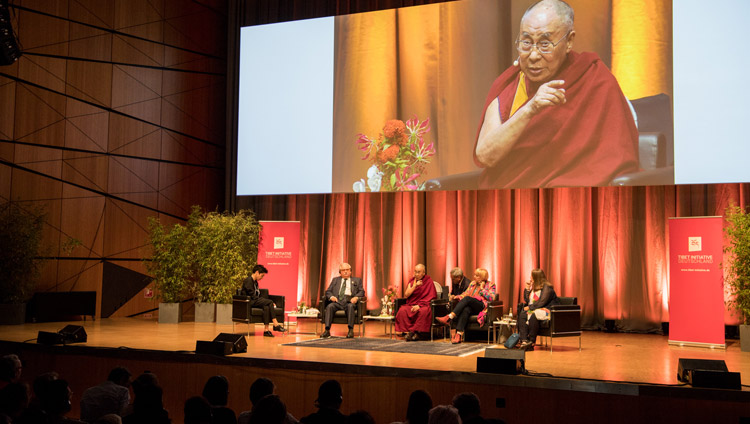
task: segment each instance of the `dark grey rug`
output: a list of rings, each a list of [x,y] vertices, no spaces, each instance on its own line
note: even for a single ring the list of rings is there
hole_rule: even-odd
[[[453,344],[449,342],[431,342],[427,341],[409,342],[400,340],[369,338],[351,338],[351,339],[336,337],[322,339],[314,339],[285,344],[282,346],[295,346],[358,350],[389,352],[424,354],[452,356],[467,356],[484,350],[489,345],[469,343]]]

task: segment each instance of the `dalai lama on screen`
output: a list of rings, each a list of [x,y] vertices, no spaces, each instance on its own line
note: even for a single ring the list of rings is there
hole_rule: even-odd
[[[566,3],[556,0],[543,0],[531,6],[522,17],[516,46],[519,59],[495,80],[488,95],[474,150],[475,162],[484,169],[479,188],[553,187],[562,186],[603,186],[619,175],[638,171],[638,134],[630,108],[615,78],[595,53],[578,53],[571,50],[575,36],[573,10]]]

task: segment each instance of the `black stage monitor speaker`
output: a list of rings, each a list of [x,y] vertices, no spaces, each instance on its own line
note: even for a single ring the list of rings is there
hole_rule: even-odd
[[[85,343],[87,340],[87,334],[83,326],[75,325],[67,325],[62,329],[58,332],[63,336],[65,343]]]
[[[64,337],[60,333],[56,333],[44,331],[39,331],[37,338],[37,343],[47,345],[64,344]]]
[[[689,372],[696,369],[728,372],[725,362],[721,360],[690,359],[690,358],[679,358],[678,362],[677,379],[683,382],[689,382]]]
[[[741,382],[740,373],[733,372],[729,372],[725,362],[721,360],[710,360],[698,359],[680,358],[678,362],[678,380],[689,383],[693,387],[728,389],[741,390]]]
[[[232,353],[233,344],[231,342],[215,341],[204,341],[198,340],[196,342],[196,346],[195,350],[196,354],[207,354],[224,356]]]
[[[489,348],[485,350],[485,357],[477,357],[477,372],[515,375],[525,372],[525,351],[518,349]]]
[[[247,342],[244,335],[242,334],[224,333],[220,333],[213,341],[229,342],[232,343],[232,353],[243,353],[247,351]]]

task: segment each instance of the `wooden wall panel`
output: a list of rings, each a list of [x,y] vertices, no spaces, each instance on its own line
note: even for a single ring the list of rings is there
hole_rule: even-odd
[[[45,249],[53,259],[46,261],[38,291],[96,290],[101,295],[103,258],[142,273],[146,272],[140,258],[149,253],[146,249],[147,217],[161,215],[171,222],[184,220],[192,205],[197,204],[208,210],[223,209],[224,170],[220,167],[224,159],[225,117],[220,113],[226,100],[226,75],[225,45],[215,46],[226,38],[226,5],[224,1],[196,2],[188,0],[18,0],[13,3],[15,29],[24,53],[16,64],[0,68],[0,99],[0,161],[0,195],[0,200],[11,200],[22,205],[42,204],[49,217],[45,232]],[[126,304],[128,315],[152,308],[153,303],[138,296]],[[67,256],[60,246],[71,237],[82,243]],[[166,50],[170,51],[171,64],[165,64]],[[164,93],[165,81],[171,83],[169,93]],[[211,75],[196,71],[212,69]],[[188,71],[175,73],[174,67]],[[171,41],[165,44],[167,30]]]

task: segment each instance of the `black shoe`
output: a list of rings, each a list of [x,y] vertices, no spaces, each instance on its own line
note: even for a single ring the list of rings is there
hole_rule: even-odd
[[[412,336],[411,341],[417,341],[419,340],[419,336],[417,332],[414,332]]]
[[[411,332],[409,332],[405,337],[405,341],[412,341],[414,336],[415,336],[415,333]]]
[[[277,325],[273,326],[273,331],[282,332],[282,333],[286,331],[286,329],[281,325]]]
[[[321,335],[320,338],[328,338],[330,337],[330,333],[329,330],[325,330]]]
[[[274,337],[273,333],[270,331],[266,330],[265,332],[264,330],[263,336],[266,337]]]
[[[349,338],[353,338],[354,336],[353,329],[350,328],[348,331],[347,336],[345,337]]]

